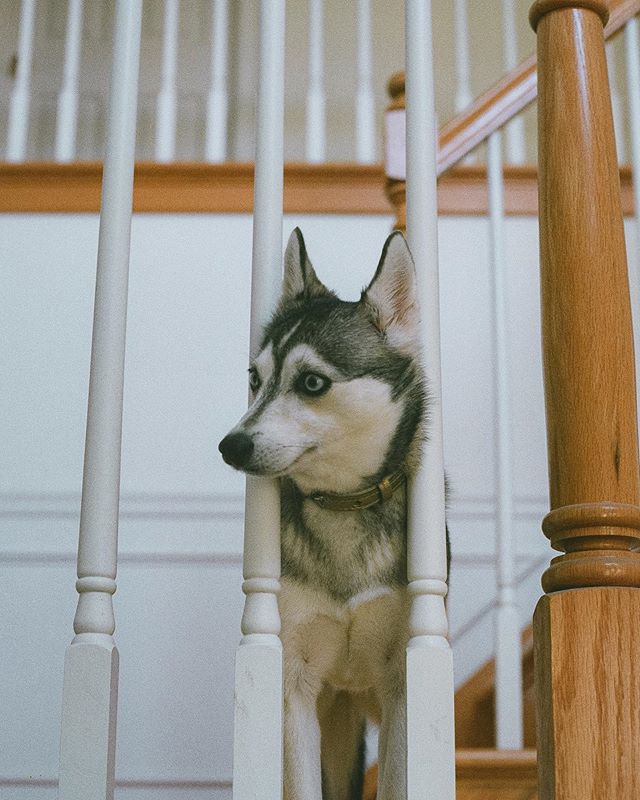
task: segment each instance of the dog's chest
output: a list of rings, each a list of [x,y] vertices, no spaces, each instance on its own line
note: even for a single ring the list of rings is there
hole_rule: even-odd
[[[318,589],[284,579],[280,601],[283,628],[282,633],[286,659],[293,663],[303,663],[306,669],[314,671],[322,682],[343,690],[362,692],[380,685],[384,681],[389,662],[399,653],[403,651],[406,640],[408,603],[405,589],[394,589],[380,586],[350,598],[347,603],[339,603]]]
[[[406,610],[402,592],[380,589],[378,593],[374,590],[352,599],[348,607],[347,618],[343,623],[341,633],[333,653],[334,659],[333,664],[326,677],[326,681],[335,688],[356,692],[379,686],[384,679],[387,665],[405,644]]]

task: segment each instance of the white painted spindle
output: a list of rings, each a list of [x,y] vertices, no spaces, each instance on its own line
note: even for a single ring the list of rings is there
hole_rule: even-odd
[[[55,150],[55,160],[62,162],[69,162],[75,158],[79,95],[79,72],[81,52],[81,41],[83,17],[83,0],[69,0],[68,7],[64,67],[62,84],[58,99]]]
[[[271,479],[248,477],[246,493],[243,586],[246,596],[242,626],[243,636],[236,654],[233,800],[276,800],[282,796],[282,742],[283,698],[282,647],[279,637],[280,621],[277,600],[280,584],[280,500],[278,482]],[[262,329],[277,302],[281,287],[282,257],[283,160],[285,0],[262,0],[260,5],[259,56],[254,204],[250,346],[253,354],[258,351]]]
[[[630,287],[633,293],[632,302],[634,339],[636,358],[640,355],[640,49],[638,17],[632,17],[627,23],[624,30],[624,42],[630,133],[631,155],[633,182],[635,244],[630,261],[630,268],[636,273],[630,281]]]
[[[625,157],[625,139],[624,135],[625,127],[622,99],[620,91],[618,79],[617,58],[617,38],[606,42],[606,51],[608,74],[609,80],[616,146],[618,161],[620,163],[624,163]]]
[[[454,49],[455,65],[456,87],[454,97],[454,109],[457,114],[463,111],[471,104],[473,98],[470,85],[470,59],[467,0],[455,0],[454,9],[454,19],[455,45]]]
[[[157,99],[155,157],[156,161],[165,163],[175,160],[177,105],[177,91],[176,87],[179,20],[179,0],[165,0],[164,13],[162,56],[161,85]]]
[[[517,31],[514,0],[503,0],[502,4],[503,10],[502,16],[503,26],[503,65],[506,72],[510,72],[518,63]],[[523,164],[526,159],[526,151],[524,121],[522,114],[517,114],[506,127],[508,161],[513,164]]]
[[[26,157],[30,102],[30,92],[36,0],[22,0],[18,43],[16,76],[9,103],[9,113],[7,139],[6,160],[10,162],[17,162],[24,161]]]
[[[372,70],[372,57],[371,6],[370,0],[358,0],[357,9],[357,79],[356,102],[356,162],[361,163],[374,163],[376,156],[376,149],[375,136],[376,125]]]
[[[326,98],[324,84],[324,16],[323,12],[324,0],[308,0],[308,70],[306,112],[305,147],[305,159],[311,163],[319,163],[324,161],[326,157]]]
[[[497,561],[497,601],[495,631],[496,651],[496,744],[499,749],[521,749],[523,744],[522,695],[522,677],[519,616],[515,597],[516,579],[513,536],[510,406],[509,397],[507,309],[506,278],[506,266],[504,248],[504,227],[503,180],[500,130],[488,138],[487,160],[490,228],[490,249],[493,284],[493,328],[495,408],[494,448],[496,471],[497,531],[496,539]]]
[[[76,587],[79,597],[74,626],[76,636],[66,650],[61,734],[59,800],[103,800],[113,798],[118,670],[118,654],[113,637],[115,624],[111,597],[116,589],[118,518],[126,316],[142,0],[118,0],[116,7],[114,42],[99,234],[92,347]]]
[[[454,22],[455,44],[454,50],[456,85],[454,97],[454,109],[457,114],[463,111],[471,104],[473,98],[470,82],[471,67],[469,45],[468,17],[467,0],[455,0],[454,11]],[[466,156],[463,163],[470,164],[477,162],[477,154],[475,150]]]
[[[408,568],[409,592],[413,597],[410,621],[410,639],[407,650],[407,775],[409,800],[431,797],[441,800],[454,800],[455,794],[452,652],[447,638],[448,626],[445,606],[447,567],[445,532],[445,503],[442,426],[436,176],[436,128],[433,81],[431,7],[429,0],[406,0],[405,28],[406,46],[407,190],[407,233],[416,266],[421,317],[420,335],[430,394],[429,435],[424,447],[422,464],[409,491],[408,516]]]
[[[212,14],[211,42],[212,46],[210,87],[207,102],[206,136],[205,147],[205,160],[212,163],[224,162],[227,156],[228,83],[228,48],[229,26],[228,0],[214,0]]]

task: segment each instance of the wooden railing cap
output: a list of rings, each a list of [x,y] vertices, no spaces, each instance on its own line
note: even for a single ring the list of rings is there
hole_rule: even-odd
[[[532,27],[535,31],[540,20],[543,16],[552,11],[568,8],[576,9],[583,8],[593,11],[601,17],[603,26],[607,24],[609,17],[609,4],[604,0],[537,0],[532,6],[529,13],[529,20]]]

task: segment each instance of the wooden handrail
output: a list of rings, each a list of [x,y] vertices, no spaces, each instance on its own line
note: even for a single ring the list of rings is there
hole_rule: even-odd
[[[438,174],[442,174],[466,156],[492,133],[499,129],[537,98],[537,60],[535,54],[525,60],[479,97],[464,111],[443,125],[439,133],[439,148],[437,160]],[[609,38],[622,28],[630,18],[640,13],[640,0],[609,0],[609,19],[605,29],[605,37]],[[389,81],[388,90],[392,100],[390,110],[404,108],[404,73],[397,73]]]

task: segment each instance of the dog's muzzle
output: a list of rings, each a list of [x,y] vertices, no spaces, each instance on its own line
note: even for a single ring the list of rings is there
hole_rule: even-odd
[[[228,434],[219,444],[218,448],[225,462],[238,470],[246,467],[254,451],[254,444],[252,438],[244,432],[237,432]]]

